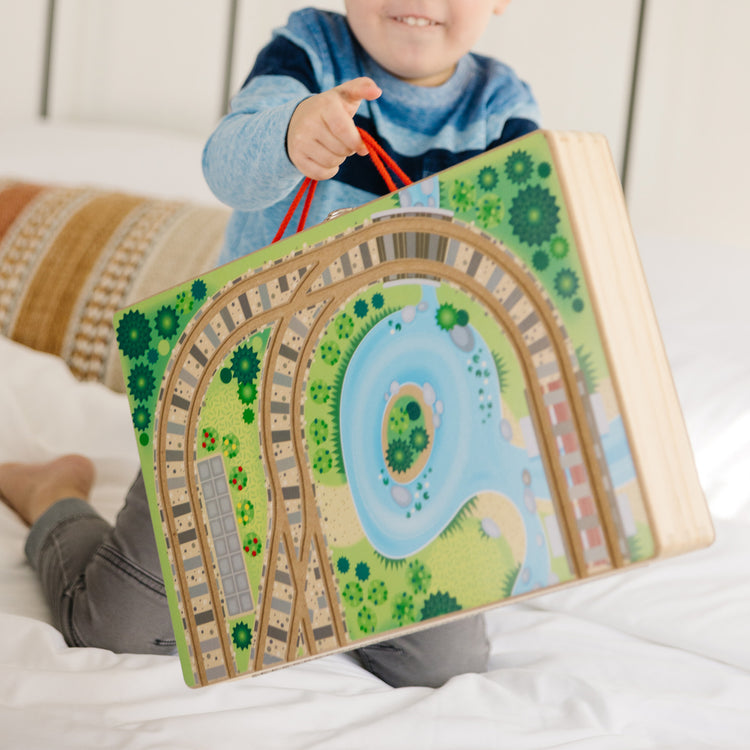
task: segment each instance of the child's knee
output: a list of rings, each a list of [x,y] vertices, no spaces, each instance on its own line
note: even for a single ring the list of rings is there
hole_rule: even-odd
[[[173,653],[176,647],[167,600],[162,584],[124,570],[118,566],[105,565],[88,569],[85,575],[66,593],[60,626],[69,645],[105,648],[118,653],[142,653],[165,654]]]
[[[467,673],[480,673],[486,671],[489,657],[489,643],[487,637],[484,616],[480,616],[458,619],[430,629],[395,638],[389,641],[360,649],[358,655],[364,667],[394,687],[413,686],[439,687],[456,675]]]

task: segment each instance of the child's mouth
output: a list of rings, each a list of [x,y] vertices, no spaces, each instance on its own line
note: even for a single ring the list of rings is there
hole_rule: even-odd
[[[399,23],[414,27],[425,27],[438,25],[438,22],[432,20],[424,17],[410,16],[397,16],[392,19]]]

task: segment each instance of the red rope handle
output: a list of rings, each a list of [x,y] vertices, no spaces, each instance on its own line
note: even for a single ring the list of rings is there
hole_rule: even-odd
[[[397,189],[389,174],[382,167],[382,160],[400,178],[404,185],[409,185],[413,183],[410,179],[397,164],[371,135],[361,128],[357,128],[360,135],[368,150],[370,156],[391,192]]]
[[[397,186],[386,168],[390,168],[406,186],[412,184],[411,180],[371,135],[361,128],[357,128],[360,135],[376,168],[383,179],[390,192],[396,191]],[[304,228],[317,184],[316,180],[306,177],[302,183],[283,219],[281,224],[271,243],[274,243],[282,237],[288,226],[303,196],[307,192],[306,198],[296,231],[300,232]]]
[[[311,197],[314,193],[317,182],[307,176],[302,183],[283,219],[281,224],[277,232],[272,241],[273,244],[282,237],[291,219],[305,192],[309,192],[307,198],[303,207],[303,211],[297,231],[301,231],[304,225],[311,201]]]

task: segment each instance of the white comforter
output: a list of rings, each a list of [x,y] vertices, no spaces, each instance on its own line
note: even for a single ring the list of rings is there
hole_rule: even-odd
[[[750,303],[743,291],[750,268],[747,252],[721,247],[693,247],[683,242],[649,239],[641,242],[643,259],[696,454],[697,466],[716,521],[717,541],[710,549],[498,610],[487,616],[492,642],[492,663],[488,674],[459,676],[440,689],[391,689],[360,668],[348,655],[335,655],[259,677],[193,690],[184,686],[177,658],[121,655],[95,649],[68,649],[52,626],[34,576],[23,556],[25,529],[7,508],[0,506],[0,748],[120,748],[129,750],[199,748],[389,748],[568,748],[596,750],[650,748],[750,748],[750,348],[748,344]],[[138,464],[126,399],[98,385],[76,383],[60,361],[0,338],[0,460],[41,459],[76,450],[92,456],[99,472],[93,502],[106,517],[113,518]],[[63,167],[45,169],[44,160],[64,151],[69,169],[94,145],[101,151],[114,141],[86,131],[25,128],[0,139],[0,172],[63,182]],[[181,197],[192,178],[198,199],[204,195],[197,164],[185,171],[185,161],[199,157],[199,144],[187,141],[178,146],[154,134],[130,141],[118,134],[119,162],[131,162],[132,153],[158,154],[174,166]],[[145,191],[146,177],[123,171],[122,188]],[[79,160],[75,180],[114,184],[86,171]],[[695,259],[708,253],[718,271],[708,278]],[[167,193],[166,185],[150,182],[151,192]],[[14,154],[31,145],[24,163]]]

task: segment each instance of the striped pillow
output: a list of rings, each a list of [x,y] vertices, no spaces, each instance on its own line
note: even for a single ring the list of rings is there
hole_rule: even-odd
[[[89,188],[39,185],[0,179],[0,334],[28,346],[63,357],[77,378],[100,381],[117,391],[125,390],[112,328],[112,315],[118,309],[202,273],[214,265],[222,243],[228,211],[220,207],[206,207],[183,202],[161,200]]]

